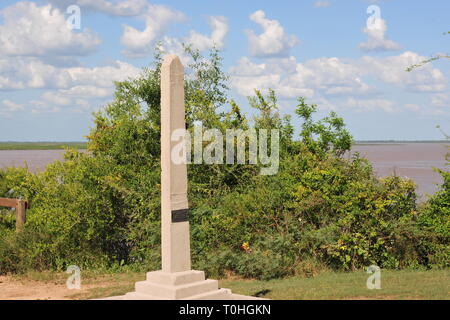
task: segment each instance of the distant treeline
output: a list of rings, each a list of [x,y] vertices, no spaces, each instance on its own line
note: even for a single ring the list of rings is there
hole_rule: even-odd
[[[49,150],[64,149],[68,147],[78,149],[86,149],[87,144],[84,142],[0,142],[0,150]]]
[[[7,141],[9,142],[0,142],[0,150],[49,150],[64,149],[68,147],[78,149],[87,149],[87,142],[13,142]],[[357,140],[354,144],[377,144],[400,143],[448,143],[444,140],[384,140]]]
[[[446,140],[355,140],[354,144],[373,144],[377,143],[381,144],[398,143],[448,143],[448,141]]]

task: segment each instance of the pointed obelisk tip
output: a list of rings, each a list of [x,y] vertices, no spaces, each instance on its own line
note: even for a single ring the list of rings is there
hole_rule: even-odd
[[[165,56],[162,65],[164,67],[169,66],[182,65],[180,58],[177,55],[171,54]]]

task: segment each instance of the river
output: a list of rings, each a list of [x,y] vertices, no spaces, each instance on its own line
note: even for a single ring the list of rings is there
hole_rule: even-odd
[[[423,197],[427,194],[432,194],[438,190],[437,184],[442,184],[442,179],[438,172],[433,171],[433,167],[447,170],[445,156],[449,149],[445,143],[368,143],[366,144],[358,144],[353,147],[353,152],[358,152],[363,156],[370,160],[378,176],[381,177],[394,173],[403,177],[408,177],[414,180],[417,185],[417,193]],[[0,150],[0,167],[17,166],[23,166],[27,163],[29,170],[33,172],[44,169],[47,165],[55,160],[59,160],[63,159],[64,150]]]

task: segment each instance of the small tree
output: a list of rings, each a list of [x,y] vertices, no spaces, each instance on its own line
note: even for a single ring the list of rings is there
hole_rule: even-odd
[[[303,121],[301,128],[302,128],[300,135],[304,144],[307,146],[310,151],[322,157],[327,153],[330,152],[337,156],[342,156],[345,152],[350,150],[352,143],[352,137],[345,127],[345,124],[342,118],[338,117],[334,111],[322,120],[314,121],[312,117],[313,113],[317,110],[317,104],[307,104],[304,97],[298,98],[299,104],[296,110],[296,114],[300,116]]]

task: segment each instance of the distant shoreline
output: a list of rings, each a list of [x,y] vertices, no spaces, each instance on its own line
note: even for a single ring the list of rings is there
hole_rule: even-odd
[[[447,140],[355,140],[355,142],[354,143],[359,145],[362,144],[377,144],[375,143],[382,144],[392,144],[411,143],[449,143],[449,141]]]
[[[356,141],[355,140],[354,145],[361,146],[366,146],[385,145],[392,145],[413,144],[449,144],[450,142],[447,140],[442,140],[440,141]]]
[[[9,141],[7,142],[0,142],[0,150],[64,150],[65,148],[86,149],[88,144],[85,142],[17,142]]]
[[[26,142],[6,141],[4,142],[0,142],[0,150],[63,150],[66,148],[73,148],[81,150],[87,149],[87,142],[74,141],[64,142],[52,142],[48,141],[36,142]],[[446,140],[416,140],[412,141],[404,140],[357,140],[353,143],[356,145],[366,145],[389,144],[394,144],[417,143],[450,143]]]

